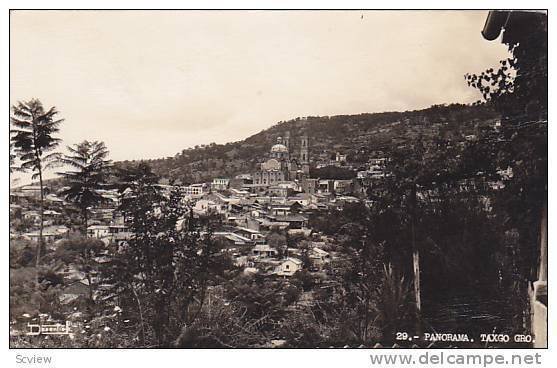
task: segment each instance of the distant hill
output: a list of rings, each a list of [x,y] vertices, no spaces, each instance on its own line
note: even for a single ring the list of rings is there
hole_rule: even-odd
[[[303,134],[308,134],[310,141],[310,155],[312,165],[329,161],[336,152],[347,155],[348,163],[356,166],[365,162],[371,158],[383,156],[406,139],[420,137],[427,139],[438,136],[453,140],[463,140],[466,135],[474,134],[482,126],[493,123],[498,116],[492,109],[485,105],[472,105],[453,104],[449,105],[435,105],[427,109],[401,112],[366,113],[362,114],[297,118],[292,120],[279,122],[273,126],[241,141],[224,144],[216,144],[202,145],[184,150],[171,158],[148,160],[154,171],[162,177],[179,181],[184,184],[209,180],[214,177],[231,177],[238,174],[253,172],[279,137],[290,131],[290,151],[297,155],[300,146],[299,137]],[[122,161],[116,165],[127,165],[134,161]]]

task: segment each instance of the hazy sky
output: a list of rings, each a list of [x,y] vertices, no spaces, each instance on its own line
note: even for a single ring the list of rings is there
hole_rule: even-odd
[[[348,11],[342,12],[316,11],[16,11],[11,13],[11,102],[37,97],[47,106],[56,105],[65,119],[60,133],[64,146],[87,139],[105,141],[114,160],[150,158],[172,156],[183,149],[198,144],[240,140],[279,121],[307,115],[329,115],[416,109],[440,103],[476,101],[480,95],[466,85],[463,76],[466,72],[478,72],[494,65],[508,53],[499,41],[487,42],[480,35],[487,11]]]

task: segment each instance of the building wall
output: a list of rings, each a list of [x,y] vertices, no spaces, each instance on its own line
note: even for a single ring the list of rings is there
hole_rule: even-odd
[[[285,180],[285,176],[284,172],[280,171],[258,171],[254,173],[254,184],[262,185],[271,185]]]
[[[224,190],[228,189],[230,181],[230,179],[224,178],[214,178],[211,184],[211,188],[214,190]]]
[[[279,266],[278,271],[278,273],[284,275],[292,275],[297,271],[301,269],[301,266],[294,262],[290,260],[286,260]]]
[[[191,185],[187,187],[186,187],[184,191],[185,194],[188,195],[200,195],[206,192],[206,187],[205,189],[204,185]]]

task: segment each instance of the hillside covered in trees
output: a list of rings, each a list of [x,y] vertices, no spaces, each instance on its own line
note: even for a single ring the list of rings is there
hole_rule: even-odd
[[[427,140],[437,137],[450,141],[462,141],[467,136],[477,134],[478,130],[487,125],[493,125],[498,118],[497,114],[485,104],[477,105],[449,104],[451,105],[435,105],[427,109],[401,112],[366,113],[355,115],[346,115],[296,118],[292,120],[279,122],[271,127],[241,141],[222,144],[213,143],[186,149],[172,157],[152,160],[148,161],[157,174],[172,181],[178,181],[184,184],[209,180],[215,177],[229,177],[242,173],[252,172],[279,136],[283,136],[290,131],[292,151],[296,154],[300,136],[305,133],[310,137],[310,158],[313,167],[319,163],[326,163],[338,152],[347,155],[347,162],[355,168],[373,158],[387,156],[389,151],[403,145],[405,141],[422,137]],[[125,161],[116,164],[125,166],[133,162]]]

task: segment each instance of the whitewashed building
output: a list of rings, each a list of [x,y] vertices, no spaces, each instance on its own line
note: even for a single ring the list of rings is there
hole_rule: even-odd
[[[302,269],[302,261],[296,258],[293,258],[289,257],[282,261],[281,263],[276,269],[275,273],[279,276],[289,277],[293,275],[297,271]]]
[[[214,190],[225,190],[229,188],[230,179],[226,178],[214,178],[211,184],[211,189]]]

